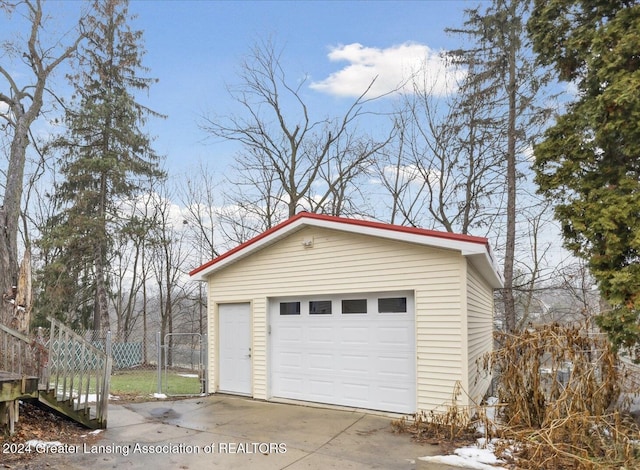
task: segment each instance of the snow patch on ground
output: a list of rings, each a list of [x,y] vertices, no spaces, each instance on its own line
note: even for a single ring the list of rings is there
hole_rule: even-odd
[[[79,405],[87,403],[97,403],[97,394],[93,393],[88,394],[85,392],[80,393],[80,391],[73,389],[70,396],[66,393],[64,388],[60,385],[57,390],[57,398],[62,399],[59,397],[65,397],[65,399],[69,399],[73,400],[75,404]],[[119,399],[119,397],[115,397],[109,394],[108,400]]]
[[[495,445],[498,441],[496,438],[488,442],[483,438],[476,440],[476,444],[456,449],[453,455],[430,456],[418,458],[419,460],[427,462],[478,470],[505,470],[505,468],[496,466],[505,462],[495,456]],[[485,412],[488,424],[495,427],[496,409],[499,406],[498,399],[494,397],[490,397],[487,401]],[[477,430],[484,434],[485,430],[484,425],[481,423],[477,425]]]
[[[96,403],[97,401],[97,394],[80,395],[79,397],[74,392],[73,399],[78,405],[83,404],[85,403],[85,399],[87,404],[92,403]],[[108,397],[109,400],[115,400],[119,399],[119,397],[115,397],[110,394]]]
[[[487,420],[482,420],[476,423],[475,427],[477,432],[482,435],[487,435],[487,430],[485,427],[485,423],[489,425],[491,432],[495,432],[496,425],[497,407],[499,406],[499,402],[498,398],[494,397],[489,397],[484,408],[484,412]]]
[[[494,455],[493,445],[490,443],[485,447],[482,439],[476,445],[459,448],[454,451],[454,455],[420,457],[419,460],[431,463],[437,463],[447,465],[479,470],[505,470],[504,467],[498,467],[497,464],[504,463]]]
[[[43,451],[47,448],[52,447],[59,447],[63,445],[60,441],[48,441],[50,442],[34,439],[33,439],[26,442],[25,445],[28,448],[34,448],[39,449],[39,452]]]

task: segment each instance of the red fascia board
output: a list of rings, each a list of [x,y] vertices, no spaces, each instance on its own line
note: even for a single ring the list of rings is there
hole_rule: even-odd
[[[309,218],[366,227],[420,235],[452,240],[481,244],[489,246],[488,239],[481,237],[439,231],[407,226],[403,226],[359,219],[352,219],[321,214],[309,213],[299,213],[296,217],[302,215]]]
[[[280,230],[300,219],[304,218],[371,228],[412,234],[465,242],[475,243],[484,245],[489,252],[490,248],[488,238],[432,230],[406,226],[395,225],[378,222],[359,219],[352,219],[315,213],[301,212],[279,224],[230,250],[197,268],[191,271],[188,275],[192,276],[229,257],[238,252]]]
[[[297,214],[296,216],[292,217],[260,234],[228,251],[208,262],[190,272],[189,275],[192,276],[225,259],[253,244],[267,237],[273,233],[278,231],[297,220],[301,214]]]

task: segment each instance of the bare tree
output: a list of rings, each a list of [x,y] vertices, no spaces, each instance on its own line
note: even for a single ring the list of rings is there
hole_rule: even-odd
[[[4,122],[4,126],[11,135],[9,159],[4,187],[4,194],[0,211],[0,225],[3,229],[0,233],[0,288],[3,298],[0,308],[0,321],[5,324],[19,324],[28,325],[29,321],[19,317],[29,310],[26,306],[18,306],[16,300],[17,293],[18,265],[18,238],[21,203],[24,185],[24,174],[27,149],[30,143],[29,134],[32,125],[39,116],[45,101],[44,97],[50,77],[56,68],[75,52],[82,38],[81,33],[75,33],[69,42],[65,33],[50,44],[43,44],[41,38],[47,22],[43,10],[41,0],[26,0],[15,5],[3,0],[0,6],[9,15],[16,13],[15,9],[22,8],[26,10],[23,14],[28,20],[30,27],[25,44],[21,44],[16,41],[3,43],[4,57],[21,60],[32,75],[27,83],[19,83],[25,78],[22,73],[14,73],[5,65],[0,65],[0,102],[6,106],[6,111],[0,112],[0,117]]]
[[[421,196],[425,188],[426,182],[420,176],[419,172],[412,162],[407,148],[410,144],[410,126],[411,120],[408,112],[397,112],[395,119],[395,127],[397,131],[393,140],[380,153],[380,157],[376,160],[373,171],[378,183],[383,188],[382,204],[389,201],[383,209],[387,211],[389,223],[403,225],[415,225],[424,209],[424,200]]]
[[[477,123],[495,132],[498,137],[495,150],[501,152],[504,157],[503,174],[506,198],[504,258],[504,286],[502,294],[505,311],[505,326],[508,331],[513,331],[517,328],[514,286],[516,270],[515,256],[516,252],[519,177],[518,166],[524,149],[530,146],[540,132],[541,125],[548,119],[549,110],[539,104],[538,95],[549,79],[548,71],[536,65],[526,41],[526,33],[524,27],[530,4],[528,0],[494,0],[485,8],[476,7],[465,10],[466,20],[462,29],[451,28],[447,31],[463,34],[471,44],[451,54],[451,58],[470,69],[462,88],[470,101],[462,106],[474,106],[480,96],[485,104],[484,117],[490,120]]]
[[[504,267],[504,287],[500,300],[505,310],[505,328],[510,331],[517,329],[518,308],[535,302],[534,294],[546,270],[544,259],[546,248],[538,239],[547,206],[530,197],[531,166],[526,157],[550,112],[539,104],[538,93],[548,80],[546,70],[536,70],[525,43],[522,16],[528,11],[525,0],[495,0],[482,12],[479,8],[466,10],[467,19],[463,29],[451,29],[471,40],[467,48],[446,54],[454,70],[464,73],[449,73],[446,77],[459,77],[459,82],[449,84],[450,95],[443,97],[434,92],[428,69],[414,75],[414,93],[406,95],[398,122],[402,127],[399,142],[378,177],[391,196],[392,216],[408,224],[488,236],[497,243]],[[517,255],[522,255],[528,264],[519,265]],[[516,301],[524,302],[516,307]]]
[[[271,43],[263,43],[255,47],[242,65],[239,86],[229,92],[242,109],[242,115],[230,115],[222,118],[206,116],[201,127],[214,137],[240,142],[243,147],[237,158],[238,175],[229,181],[239,189],[229,202],[240,211],[249,211],[257,220],[258,229],[265,229],[301,210],[330,213],[337,215],[348,212],[353,205],[348,200],[357,178],[364,173],[378,151],[384,147],[388,140],[376,141],[357,133],[356,123],[365,113],[365,106],[372,98],[367,97],[370,87],[349,105],[340,118],[315,119],[304,100],[303,91],[306,81],[301,79],[294,87],[288,82],[278,54]]]
[[[603,306],[607,308],[606,304],[601,297],[595,280],[589,270],[587,262],[580,259],[559,270],[557,281],[554,291],[564,300],[563,305],[552,306],[553,320],[569,323],[576,322],[583,324],[596,329],[594,318],[600,313]]]
[[[175,324],[180,321],[181,309],[187,299],[193,298],[194,283],[189,281],[186,275],[188,262],[193,256],[193,248],[188,242],[187,238],[188,232],[185,228],[184,219],[172,211],[174,206],[171,202],[173,195],[165,185],[156,189],[153,205],[155,209],[154,217],[155,221],[150,237],[154,239],[152,251],[147,261],[151,263],[151,274],[155,292],[158,302],[158,310],[160,321],[160,329],[163,339],[167,333],[173,333]]]
[[[246,149],[253,157],[238,157],[232,168],[231,176],[226,179],[230,189],[225,191],[224,206],[220,211],[220,227],[225,239],[231,243],[238,244],[242,243],[258,233],[265,231],[279,222],[283,217],[283,203],[286,199],[283,187],[279,184],[277,170],[272,166],[265,154],[251,149]]]
[[[480,93],[472,103],[466,94],[454,93],[444,97],[436,94],[430,81],[431,74],[429,70],[424,69],[413,77],[413,93],[404,96],[402,106],[396,117],[397,138],[394,142],[393,152],[385,152],[384,164],[378,167],[378,178],[391,197],[391,221],[414,226],[423,226],[461,233],[487,234],[497,218],[504,193],[504,181],[501,170],[502,154],[496,145],[499,133],[487,126],[486,105]],[[449,87],[452,91],[458,90],[458,83],[451,83]]]
[[[180,185],[178,192],[181,202],[185,209],[183,227],[188,233],[188,243],[196,249],[192,251],[194,255],[188,262],[190,270],[218,256],[220,249],[226,247],[223,238],[226,231],[222,226],[223,217],[221,211],[226,209],[221,208],[222,202],[218,188],[220,184],[215,175],[206,165],[200,164],[196,177],[187,176],[185,184]],[[192,301],[195,308],[187,308],[186,311],[193,311],[198,328],[189,328],[188,331],[203,333],[205,330],[207,301],[203,283],[199,282]],[[239,221],[235,220],[229,227],[240,227]],[[242,242],[233,237],[234,244]],[[240,237],[243,242],[245,237]]]
[[[338,216],[368,216],[371,212],[367,206],[366,196],[360,190],[359,182],[368,175],[369,168],[380,157],[380,153],[388,144],[392,140],[393,134],[390,134],[386,140],[378,142],[373,141],[370,137],[355,134],[350,131],[345,131],[340,139],[336,139],[332,149],[327,155],[324,162],[320,167],[315,186],[316,190],[315,194],[309,192],[306,196],[306,205],[311,212],[322,213]]]
[[[151,190],[121,205],[122,225],[113,241],[118,245],[113,251],[114,259],[110,261],[113,271],[110,277],[112,279],[111,300],[116,319],[118,337],[127,341],[137,323],[142,319],[144,336],[146,339],[147,304],[146,287],[150,280],[150,265],[147,261],[148,253],[154,250],[155,238],[152,236],[155,232],[157,221],[157,197],[152,184]]]
[[[197,257],[192,268],[199,266],[204,260],[208,260],[218,256],[221,244],[219,223],[220,213],[219,209],[223,202],[221,197],[219,188],[220,184],[215,175],[206,165],[200,164],[197,170],[186,176],[184,183],[178,188],[178,196],[185,209],[184,221],[192,234],[191,244],[197,247]]]
[[[549,253],[553,246],[554,241],[548,237],[545,229],[551,221],[552,214],[549,204],[543,201],[539,196],[528,194],[521,190],[519,196],[520,205],[517,223],[519,227],[518,236],[516,240],[516,251],[513,286],[516,326],[517,331],[523,329],[531,322],[539,322],[541,318],[535,318],[546,310],[545,296],[549,285],[552,285],[557,274],[557,260],[549,260]],[[501,303],[500,311],[504,320],[505,305]]]

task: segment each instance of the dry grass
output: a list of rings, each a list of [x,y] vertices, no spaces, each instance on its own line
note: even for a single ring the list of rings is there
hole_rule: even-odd
[[[517,335],[498,334],[497,341],[502,346],[484,360],[483,368],[499,371],[498,399],[505,405],[501,408],[500,438],[518,443],[515,455],[519,469],[574,469],[639,468],[638,427],[619,404],[625,374],[615,354],[604,336],[597,334],[588,334],[586,328],[561,326],[556,324],[528,330]]]
[[[501,347],[484,358],[483,368],[498,371],[499,377],[498,399],[506,405],[503,410],[504,424],[513,427],[525,426],[531,428],[545,427],[547,422],[577,413],[585,413],[600,417],[620,395],[620,377],[617,359],[605,338],[600,335],[587,335],[581,328],[560,326],[556,324],[529,330],[517,335],[499,333],[497,340]]]
[[[420,412],[413,415],[412,420],[404,417],[392,422],[392,427],[395,432],[412,434],[416,440],[453,448],[459,444],[466,444],[475,442],[478,433],[475,425],[476,421],[471,421],[469,410],[459,405],[458,400],[459,396],[464,393],[460,383],[456,383],[450,402],[444,404],[441,409]],[[453,447],[446,444],[454,444]]]
[[[498,423],[492,423],[485,406],[471,421],[467,410],[457,406],[457,398],[463,391],[457,386],[451,401],[444,410],[417,414],[412,423],[405,420],[395,423],[396,430],[409,431],[422,440],[430,439],[467,440],[474,435],[476,424],[483,424],[484,437],[488,439],[497,437],[501,443],[496,447],[496,455],[520,469],[578,469],[583,470],[640,468],[640,429],[625,408],[626,385],[638,383],[621,364],[603,335],[588,334],[587,328],[549,325],[537,328],[533,328],[516,335],[498,333],[496,339],[500,347],[484,358],[478,366],[497,375]]]

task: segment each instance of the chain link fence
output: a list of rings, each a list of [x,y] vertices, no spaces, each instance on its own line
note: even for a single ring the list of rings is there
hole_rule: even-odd
[[[195,333],[172,333],[165,335],[163,339],[159,333],[157,337],[157,344],[161,344],[159,362],[161,363],[161,375],[160,388],[164,394],[173,396],[180,395],[194,395],[206,392],[205,370],[206,350],[206,336]]]
[[[163,335],[157,330],[142,329],[134,330],[126,334],[111,333],[112,371],[110,381],[110,391],[111,399],[133,400],[169,396],[192,396],[206,393],[205,384],[206,336],[190,332],[179,332]],[[100,350],[105,351],[108,331],[87,330],[81,331],[74,331]],[[50,331],[46,329],[39,327],[37,335],[47,338]]]

